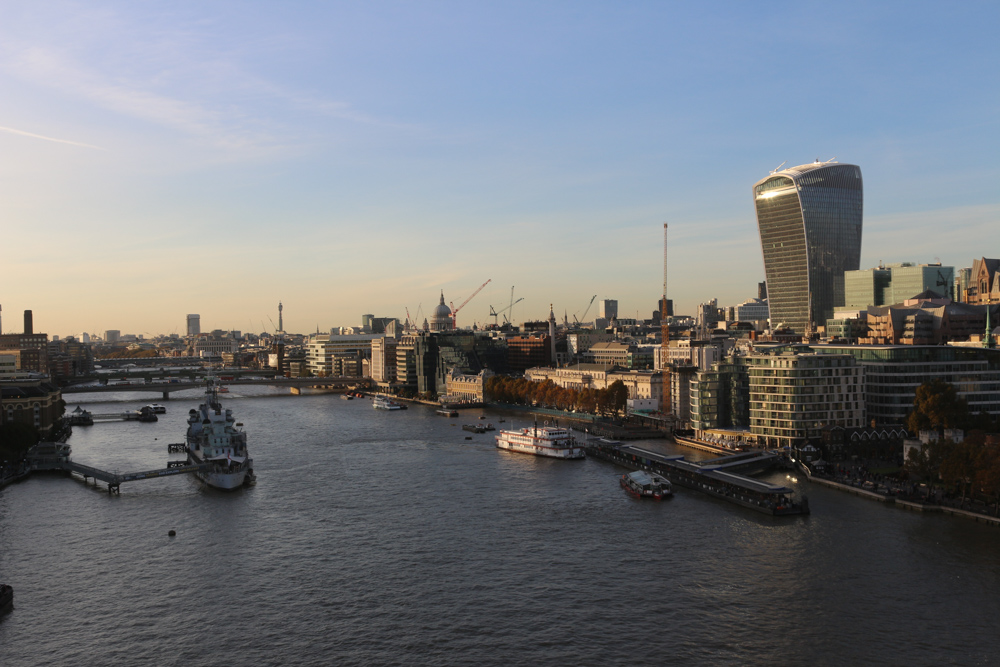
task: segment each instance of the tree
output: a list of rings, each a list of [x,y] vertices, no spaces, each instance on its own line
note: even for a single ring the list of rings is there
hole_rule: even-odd
[[[39,433],[37,428],[32,425],[18,422],[12,422],[0,426],[0,461],[19,461],[26,455],[28,450],[39,442]]]
[[[629,392],[623,381],[617,379],[608,387],[609,401],[609,407],[617,414],[621,415],[625,414]]]
[[[954,386],[936,378],[919,386],[916,391],[913,410],[908,417],[908,429],[915,434],[922,430],[952,428],[964,428],[969,418],[968,406],[965,399],[958,397]]]
[[[989,499],[994,500],[994,512],[1000,512],[1000,446],[994,445],[982,447],[977,462],[977,469],[975,477],[975,483]]]
[[[947,443],[942,453],[939,470],[941,478],[946,484],[961,487],[961,499],[964,501],[968,487],[972,483],[977,471],[978,461],[984,438],[980,432],[977,437],[972,436],[959,443]]]

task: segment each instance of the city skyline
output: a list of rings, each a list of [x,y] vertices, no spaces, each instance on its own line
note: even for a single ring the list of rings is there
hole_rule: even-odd
[[[619,300],[619,317],[650,317],[662,287],[661,223],[670,223],[670,294],[680,315],[713,298],[729,306],[753,297],[764,270],[748,184],[782,163],[801,164],[833,158],[862,167],[866,183],[861,269],[901,260],[971,267],[1000,217],[994,160],[998,92],[991,66],[1000,56],[991,32],[1000,9],[985,3],[946,8],[929,4],[843,5],[770,14],[734,3],[721,13],[643,3],[624,9],[589,3],[468,7],[456,4],[386,5],[379,11],[342,4],[277,8],[179,3],[167,9],[104,2],[28,4],[12,9],[0,29],[0,149],[7,155],[0,206],[8,252],[0,266],[0,300],[9,332],[23,309],[34,310],[35,330],[60,335],[83,332],[182,333],[187,313],[201,313],[203,329],[269,330],[280,299],[290,332],[358,325],[363,313],[394,317],[431,311],[441,290],[456,306],[489,277],[491,283],[458,315],[458,326],[491,321],[488,308],[505,306],[515,285],[515,321],[546,318],[552,302],[557,316],[582,314],[591,296]],[[790,62],[809,61],[809,77]]]

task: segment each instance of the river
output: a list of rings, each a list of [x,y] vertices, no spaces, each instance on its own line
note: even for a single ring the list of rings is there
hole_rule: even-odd
[[[222,401],[245,424],[259,482],[232,494],[206,488],[190,475],[122,484],[120,497],[76,479],[40,475],[0,490],[0,580],[15,587],[15,610],[0,620],[1,665],[502,665],[540,663],[575,665],[654,664],[995,664],[1000,658],[1000,529],[955,517],[912,513],[777,474],[768,478],[799,487],[809,496],[812,516],[772,518],[682,488],[664,503],[632,499],[617,484],[622,470],[600,460],[556,461],[497,451],[491,434],[471,435],[460,428],[479,414],[448,419],[421,405],[399,412],[373,411],[368,400],[345,401],[328,394],[285,396],[263,388],[235,387]],[[201,398],[195,391],[176,394],[156,424],[122,422],[75,428],[70,441],[76,461],[120,472],[164,467],[168,443],[182,441],[187,413]],[[141,395],[87,394],[70,396],[69,410],[80,404],[100,414],[139,407]],[[524,415],[491,411],[487,420],[518,424]],[[705,453],[675,448],[694,459]]]

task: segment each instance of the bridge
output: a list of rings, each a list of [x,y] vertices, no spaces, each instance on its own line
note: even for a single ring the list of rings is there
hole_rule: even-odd
[[[286,387],[292,389],[292,394],[299,394],[302,388],[346,388],[367,382],[364,378],[340,376],[321,378],[317,377],[291,378],[280,377],[256,379],[235,378],[231,380],[220,380],[224,386],[242,385]],[[169,382],[149,382],[129,384],[101,385],[73,385],[62,388],[62,394],[81,393],[141,392],[160,392],[164,400],[168,400],[172,392],[186,390],[204,388],[206,382],[195,380],[184,380]]]

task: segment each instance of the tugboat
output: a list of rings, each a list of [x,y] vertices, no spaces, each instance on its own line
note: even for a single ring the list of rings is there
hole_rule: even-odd
[[[215,377],[209,376],[207,380],[206,401],[199,406],[198,410],[189,410],[188,427],[185,441],[189,464],[198,465],[210,464],[206,468],[195,473],[197,477],[210,486],[221,489],[230,490],[253,482],[256,478],[252,470],[253,462],[247,451],[246,434],[242,429],[242,423],[236,423],[230,408],[223,411],[218,398],[219,383]]]

